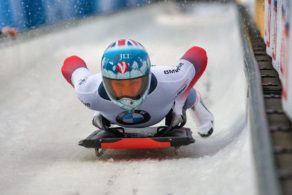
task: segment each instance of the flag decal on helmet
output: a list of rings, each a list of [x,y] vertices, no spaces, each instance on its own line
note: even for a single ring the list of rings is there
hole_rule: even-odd
[[[110,44],[107,49],[112,48],[118,48],[127,46],[131,46],[135,47],[144,48],[143,45],[142,45],[138,42],[134,40],[128,39],[121,39],[115,42]]]
[[[129,64],[125,62],[119,62],[116,67],[116,70],[120,73],[122,74],[128,72],[129,66]]]

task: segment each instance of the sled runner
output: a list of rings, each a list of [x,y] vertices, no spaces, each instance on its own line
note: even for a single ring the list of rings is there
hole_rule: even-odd
[[[98,157],[103,154],[104,149],[149,149],[166,148],[173,147],[177,148],[181,146],[188,145],[195,142],[194,138],[192,136],[192,131],[188,128],[181,128],[172,130],[161,136],[157,132],[157,127],[149,127],[147,128],[131,129],[127,129],[117,128],[111,131],[106,130],[96,130],[85,139],[80,141],[78,144],[87,148],[94,148]]]

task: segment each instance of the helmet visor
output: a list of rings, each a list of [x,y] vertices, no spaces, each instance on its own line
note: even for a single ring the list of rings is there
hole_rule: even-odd
[[[104,83],[107,90],[112,99],[119,100],[123,98],[129,98],[135,100],[137,100],[141,98],[147,89],[149,80],[149,74],[145,76],[131,79],[112,79],[104,77],[103,78]]]

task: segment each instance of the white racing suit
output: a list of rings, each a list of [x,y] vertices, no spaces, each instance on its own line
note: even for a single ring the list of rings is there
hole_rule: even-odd
[[[90,109],[95,111],[113,124],[123,127],[138,128],[151,126],[156,124],[165,118],[167,114],[171,111],[180,116],[186,109],[191,108],[192,118],[188,120],[195,120],[198,132],[203,135],[208,133],[213,127],[213,116],[202,103],[199,93],[193,87],[204,71],[207,65],[207,58],[205,50],[199,47],[192,47],[186,52],[178,62],[176,66],[152,66],[151,69],[152,74],[150,87],[148,95],[143,103],[137,107],[133,113],[123,110],[111,101],[106,92],[103,84],[101,74],[93,74],[88,70],[84,61],[80,58],[76,56],[68,57],[64,62],[62,69],[63,77],[73,86],[78,97],[81,102]]]

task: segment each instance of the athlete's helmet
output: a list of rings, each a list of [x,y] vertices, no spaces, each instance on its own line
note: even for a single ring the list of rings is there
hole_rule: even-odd
[[[120,107],[128,111],[132,111],[140,105],[145,99],[148,93],[150,84],[151,76],[150,69],[151,65],[148,54],[142,45],[138,42],[133,40],[127,39],[122,39],[115,42],[111,43],[105,51],[102,58],[101,67],[101,71],[103,79],[104,86],[107,93],[112,101]]]

